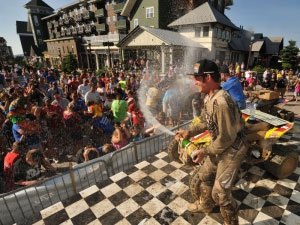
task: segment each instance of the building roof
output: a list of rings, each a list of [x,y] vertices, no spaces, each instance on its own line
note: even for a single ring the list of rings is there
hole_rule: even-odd
[[[17,34],[23,33],[21,34],[31,34],[31,33],[28,29],[28,22],[24,21],[16,21],[16,24]]]
[[[174,27],[184,25],[194,24],[211,23],[219,23],[227,26],[232,28],[236,30],[240,29],[234,25],[230,20],[228,17],[221,13],[207,2],[206,2],[201,5],[183,16],[169,24],[168,26],[170,27]]]
[[[20,35],[20,40],[23,52],[24,55],[26,56],[30,56],[31,49],[31,45],[32,47],[34,44],[34,40],[33,36],[26,36]]]
[[[81,0],[77,0],[75,1],[74,1],[70,3],[59,8],[57,11],[66,10],[64,9],[72,8],[78,5],[82,5],[88,3],[93,3],[99,1],[97,0],[85,0],[87,1]]]
[[[131,38],[138,35],[141,31],[145,31],[149,33],[163,41],[166,45],[183,46],[192,47],[205,48],[204,46],[196,42],[195,42],[184,36],[179,33],[172,31],[160,29],[147,27],[143,26],[138,26],[133,30],[124,38],[119,42],[117,46],[120,47],[123,45]]]
[[[270,54],[271,55],[276,54],[280,53],[279,52],[283,47],[283,37],[264,37],[264,39],[266,46],[266,54]]]
[[[42,20],[46,20],[51,18],[54,17],[59,16],[59,13],[57,12],[55,13],[54,13],[48,16],[42,18]]]
[[[229,44],[229,45],[233,50],[238,51],[249,51],[250,42],[251,38],[251,32],[242,29],[234,36],[232,36],[231,40]]]
[[[38,7],[43,7],[51,9],[53,11],[55,10],[47,4],[42,0],[32,0],[30,1],[24,5],[25,8]]]
[[[264,37],[260,34],[261,39],[255,39],[255,41],[252,45],[251,51],[255,52],[264,51],[261,53],[265,54],[272,55],[277,55],[283,47],[283,37]],[[251,32],[246,30],[241,30],[238,36],[232,38],[229,44],[232,49],[236,51],[249,51],[250,47]]]
[[[245,39],[243,38],[232,38],[229,44],[229,45],[233,50],[238,51],[249,51],[249,42],[245,41]]]
[[[54,17],[59,16],[61,12],[62,11],[66,10],[70,8],[76,7],[76,6],[84,4],[85,2],[81,0],[75,0],[77,1],[73,1],[73,2],[63,6],[59,8],[58,8],[56,12],[50,15],[43,17],[42,20],[46,20],[51,18]],[[99,1],[97,0],[89,0],[85,3],[93,3]]]
[[[121,14],[122,16],[126,16],[128,17],[133,8],[136,3],[136,0],[127,0],[122,10]]]
[[[256,52],[262,51],[261,50],[264,44],[264,40],[259,40],[257,41],[256,41],[252,44],[251,51]]]
[[[233,0],[225,0],[225,6],[229,6],[233,5]]]

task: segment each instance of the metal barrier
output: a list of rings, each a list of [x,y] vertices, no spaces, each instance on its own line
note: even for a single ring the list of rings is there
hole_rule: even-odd
[[[131,144],[120,150],[104,156],[76,166],[61,175],[57,175],[32,186],[22,188],[0,195],[0,224],[2,225],[18,223],[23,224],[42,210],[60,201],[63,201],[70,198],[79,192],[91,186],[106,180],[111,176],[119,172],[129,169],[129,168],[166,148],[173,136],[166,134],[159,134]],[[190,122],[189,122],[173,128],[172,131],[175,131],[181,128],[188,126]]]

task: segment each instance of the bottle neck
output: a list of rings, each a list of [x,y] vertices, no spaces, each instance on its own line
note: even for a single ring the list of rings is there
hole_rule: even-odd
[[[190,143],[190,141],[186,139],[183,139],[181,144],[182,148],[186,148]]]

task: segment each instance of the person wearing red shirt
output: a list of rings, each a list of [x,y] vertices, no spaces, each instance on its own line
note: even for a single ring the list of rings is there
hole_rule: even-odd
[[[71,80],[68,84],[68,92],[71,93],[76,92],[78,88],[78,87],[80,84],[77,78],[75,77],[77,76],[73,76]]]

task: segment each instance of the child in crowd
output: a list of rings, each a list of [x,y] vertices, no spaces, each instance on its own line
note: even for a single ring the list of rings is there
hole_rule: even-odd
[[[87,146],[84,148],[79,150],[76,154],[76,162],[79,164],[105,155],[114,151],[115,151],[115,149],[112,144],[104,144],[103,146],[96,148],[91,146]]]
[[[117,150],[118,150],[126,146],[129,142],[131,134],[130,133],[124,122],[120,123],[115,123],[115,129],[112,135],[111,142],[116,149]]]
[[[135,125],[130,128],[131,140],[133,142],[140,141],[143,137],[143,135],[142,135],[140,127],[137,125]]]
[[[296,103],[298,101],[297,97],[300,96],[300,80],[298,79],[295,84],[294,92],[294,96]]]
[[[96,104],[92,101],[89,101],[87,104],[88,108],[88,112],[87,113],[93,116],[91,117],[94,118],[101,117],[103,112],[103,110],[101,106],[102,105]]]

